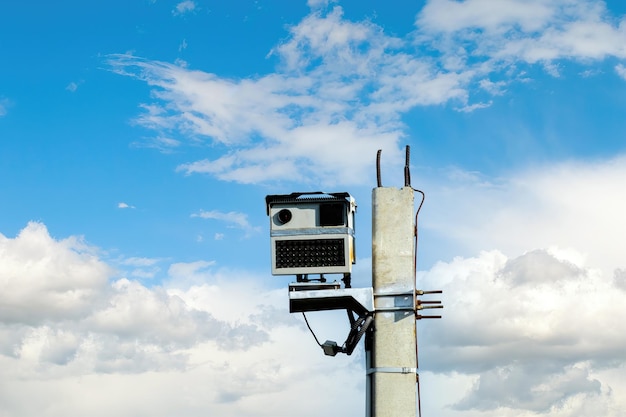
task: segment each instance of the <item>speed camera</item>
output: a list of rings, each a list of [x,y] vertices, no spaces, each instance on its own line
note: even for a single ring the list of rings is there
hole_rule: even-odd
[[[270,222],[270,237],[273,275],[328,274],[340,273],[349,274],[355,261],[354,220],[356,205],[354,198],[345,192],[333,193],[311,192],[313,193],[295,193],[284,195],[266,195],[266,207]]]

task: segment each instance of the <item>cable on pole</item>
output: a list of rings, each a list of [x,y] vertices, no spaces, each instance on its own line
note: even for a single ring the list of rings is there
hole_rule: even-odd
[[[417,381],[417,397],[418,413],[418,417],[421,417],[421,405],[420,386],[420,382],[419,375],[418,373],[416,377]]]
[[[355,312],[351,310],[346,310],[347,312],[350,323],[350,330],[346,340],[341,347],[338,347],[335,342],[327,341],[324,344],[320,343],[315,333],[309,323],[305,313],[302,312],[307,327],[318,345],[324,350],[325,354],[335,356],[336,353],[344,353],[348,355],[351,355],[362,337],[368,330],[373,322],[373,315],[370,313],[359,315],[357,319],[354,316]],[[330,354],[325,351],[330,342],[332,345]]]
[[[313,336],[317,344],[321,347],[322,347],[322,345],[319,341],[317,337],[312,329],[304,312],[302,312],[305,322],[310,332]]]
[[[410,147],[408,144],[405,149],[405,164],[404,171],[405,187],[411,187],[414,192],[421,194],[421,200],[415,215],[414,234],[415,238],[414,261],[414,286],[415,296],[417,293],[417,263],[418,241],[418,216],[425,200],[425,192],[411,186],[410,165]],[[417,392],[417,396],[418,416],[421,417],[421,401],[420,384],[419,373],[416,374]],[[418,345],[416,340],[416,364],[419,370],[419,364]],[[417,336],[417,330],[416,332],[416,338]]]

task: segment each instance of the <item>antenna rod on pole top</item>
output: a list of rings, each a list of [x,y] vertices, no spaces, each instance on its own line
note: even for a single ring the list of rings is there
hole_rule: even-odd
[[[410,146],[408,145],[406,146],[406,150],[404,173],[405,187],[410,187],[411,185],[410,170]]]

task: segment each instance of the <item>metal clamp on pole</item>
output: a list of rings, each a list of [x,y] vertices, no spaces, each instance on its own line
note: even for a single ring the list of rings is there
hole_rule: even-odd
[[[379,292],[374,294],[375,304],[375,312],[385,313],[390,312],[398,313],[403,312],[415,312],[416,310],[415,298],[416,298],[414,290],[411,290],[405,291],[401,291]]]
[[[384,293],[374,293],[373,295],[375,300],[386,297],[394,299],[394,306],[375,306],[375,312],[397,312],[410,311],[415,313],[416,319],[429,318],[441,318],[441,316],[427,316],[418,314],[419,310],[430,309],[442,309],[441,301],[426,300],[424,301],[417,298],[422,295],[433,294],[439,294],[443,292],[440,290],[427,291],[421,290],[416,290],[412,291],[400,291]]]

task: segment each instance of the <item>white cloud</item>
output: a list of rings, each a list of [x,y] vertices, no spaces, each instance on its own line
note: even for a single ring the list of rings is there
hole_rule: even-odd
[[[554,14],[554,10],[550,7],[550,2],[539,0],[504,0],[494,3],[487,0],[471,0],[460,2],[452,0],[432,0],[427,2],[418,17],[418,25],[428,30],[447,32],[456,32],[471,28],[479,28],[491,31],[505,31],[516,26],[527,32],[537,31],[545,27]],[[559,3],[557,0],[551,3]]]
[[[505,88],[507,84],[505,81],[500,81],[494,82],[488,79],[484,79],[479,81],[479,86],[491,94],[495,96],[499,96],[505,94],[506,90]]]
[[[173,295],[158,287],[148,288],[137,282],[123,278],[111,282],[113,270],[97,257],[95,250],[74,237],[58,241],[50,237],[45,227],[38,223],[31,223],[14,239],[0,235],[0,251],[3,261],[0,265],[0,344],[0,352],[9,352],[18,360],[32,360],[34,366],[41,361],[68,364],[68,371],[92,372],[96,369],[107,371],[141,372],[162,366],[179,366],[184,358],[174,350],[193,346],[197,343],[211,341],[222,347],[243,349],[265,340],[265,334],[252,324],[239,324],[216,320],[209,312],[190,308],[179,296]],[[192,264],[174,264],[169,268],[172,279],[187,282],[193,280],[197,269],[209,267],[213,263],[201,262]],[[130,258],[121,264],[136,266],[152,266],[156,261],[144,258]],[[129,369],[131,357],[138,360]],[[169,351],[172,355],[171,360],[166,358]]]
[[[458,373],[472,377],[461,388],[434,396],[438,405],[458,411],[482,412],[480,416],[523,415],[571,416],[586,415],[585,407],[593,404],[604,415],[619,416],[623,410],[624,398],[615,398],[610,394],[624,385],[605,377],[605,370],[626,366],[626,357],[621,348],[626,341],[617,324],[608,318],[621,316],[626,313],[620,300],[624,296],[603,271],[590,266],[576,256],[570,259],[560,259],[547,250],[534,250],[514,258],[508,258],[498,251],[484,252],[473,258],[458,258],[448,263],[441,263],[421,275],[420,281],[427,287],[444,289],[444,318],[436,322],[421,323],[420,346],[422,369],[442,374],[439,378],[452,382]],[[452,411],[443,415],[458,415]]]
[[[490,63],[488,67],[491,71],[497,68],[496,62],[507,62],[524,61],[528,63],[549,62],[560,59],[595,60],[611,56],[622,59],[626,57],[624,42],[626,35],[622,22],[616,22],[608,13],[604,2],[593,0],[572,1],[568,0],[506,0],[495,3],[487,0],[471,0],[460,2],[449,0],[432,0],[422,9],[415,23],[425,38],[434,41],[447,54],[457,54],[459,42],[463,42],[467,61],[476,60]]]
[[[134,257],[124,258],[120,263],[126,265],[138,267],[146,267],[153,266],[161,260],[156,258]]]
[[[95,332],[115,335],[118,340],[138,340],[149,348],[159,351],[194,345],[200,341],[215,340],[219,345],[231,348],[245,348],[238,340],[232,340],[230,336],[236,329],[216,320],[210,314],[189,309],[183,300],[176,296],[172,296],[159,289],[149,289],[136,282],[123,279],[113,283],[114,294],[109,299],[109,306],[93,314],[85,320],[85,325]],[[255,336],[255,328],[249,327],[250,335]],[[248,339],[243,333],[242,343]]]
[[[126,274],[128,277],[140,279],[153,279],[162,270],[158,264],[163,262],[163,260],[156,258],[134,257],[123,258],[115,262],[120,274]]]
[[[66,86],[66,90],[70,91],[71,92],[75,92],[78,88],[78,84],[75,82],[71,82]]]
[[[622,78],[626,80],[626,68],[624,65],[620,64],[619,64],[615,66],[615,70],[618,75]]]
[[[111,271],[107,265],[99,260],[93,250],[78,238],[69,238],[58,242],[49,236],[47,229],[43,224],[33,222],[23,229],[17,237],[13,239],[0,235],[0,292],[2,299],[0,306],[0,321],[7,323],[16,322],[38,324],[50,319],[54,320],[71,319],[82,316],[99,302],[98,295],[106,285],[106,281]]]
[[[140,148],[147,148],[156,149],[160,152],[166,154],[172,153],[177,148],[181,146],[181,141],[169,137],[161,136],[156,136],[158,137],[144,138],[143,140],[134,142],[130,145]]]
[[[335,2],[335,0],[307,0],[307,5],[311,8],[319,8],[327,6],[331,2]]]
[[[486,103],[478,102],[480,103],[469,104],[465,106],[461,107],[457,109],[458,111],[465,112],[467,113],[472,112],[478,109],[490,107],[492,103],[494,102],[490,101]]]
[[[123,209],[135,209],[135,206],[130,205],[127,203],[123,202],[119,202],[117,206],[118,208]]]
[[[193,12],[193,11],[197,10],[197,5],[195,1],[191,0],[186,0],[177,4],[172,12],[175,15],[182,15]]]
[[[422,186],[429,191],[427,204],[422,215],[429,229],[449,238],[448,244],[456,246],[455,253],[473,253],[485,249],[498,249],[509,255],[524,252],[534,247],[573,249],[585,255],[593,265],[604,268],[607,273],[612,273],[613,268],[624,267],[622,244],[622,236],[626,236],[626,221],[622,213],[626,212],[626,200],[623,189],[623,180],[626,176],[626,157],[619,156],[611,159],[586,162],[572,161],[515,173],[508,178],[490,179],[478,176],[456,176],[451,180],[428,182]]]
[[[248,219],[248,214],[233,211],[229,212],[223,212],[216,210],[206,211],[202,210],[197,213],[192,214],[191,217],[197,217],[205,219],[212,219],[222,221],[237,228],[244,230],[248,234],[258,232],[260,227],[251,225]]]
[[[2,117],[6,115],[8,110],[6,109],[10,106],[11,102],[8,99],[4,98],[0,98],[0,117]]]
[[[203,261],[195,261],[197,262],[185,263],[175,263],[171,264],[168,271],[168,275],[173,279],[180,283],[185,282],[199,284],[205,282],[211,278],[211,271],[209,268],[215,265],[215,262]]]

